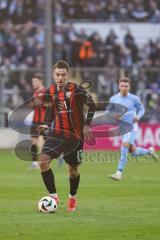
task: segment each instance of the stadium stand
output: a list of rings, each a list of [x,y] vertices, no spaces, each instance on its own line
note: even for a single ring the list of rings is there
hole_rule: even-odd
[[[157,0],[135,0],[131,1],[127,0],[89,0],[91,1],[86,0],[78,1],[71,0],[69,1],[65,0],[55,1],[55,8],[59,13],[60,17],[66,20],[70,19],[83,20],[92,20],[97,21],[101,20],[105,21],[105,20],[114,22],[119,21],[132,21],[143,22],[147,21],[151,22],[156,23],[160,22],[160,2]]]

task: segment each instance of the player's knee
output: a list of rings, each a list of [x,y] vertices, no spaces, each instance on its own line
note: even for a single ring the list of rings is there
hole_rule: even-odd
[[[49,168],[50,162],[51,160],[49,156],[45,154],[41,154],[39,158],[39,164],[41,171],[47,171]]]
[[[39,162],[39,166],[41,171],[44,172],[48,170],[49,170],[50,166],[49,163],[45,162]]]
[[[129,151],[133,156],[134,154],[134,153],[136,150],[136,146],[130,146]]]
[[[76,178],[78,175],[79,174],[78,169],[77,167],[69,167],[69,176],[72,178]]]

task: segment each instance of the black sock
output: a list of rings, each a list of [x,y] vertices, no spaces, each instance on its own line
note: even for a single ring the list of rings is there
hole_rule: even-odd
[[[33,144],[32,145],[30,150],[31,150],[32,157],[32,161],[37,161],[37,155],[38,149],[37,145]]]
[[[70,186],[70,193],[72,196],[76,194],[77,192],[80,180],[80,176],[79,174],[76,178],[70,177],[69,176]]]
[[[51,169],[51,167],[49,170],[45,172],[41,172],[42,177],[45,185],[49,193],[52,194],[56,193],[56,188],[55,184],[54,175]]]

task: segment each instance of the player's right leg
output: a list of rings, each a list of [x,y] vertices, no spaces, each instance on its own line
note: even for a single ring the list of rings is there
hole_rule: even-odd
[[[47,190],[48,190],[50,196],[54,198],[55,199],[57,203],[59,203],[59,199],[57,193],[55,182],[54,174],[50,166],[50,163],[53,158],[57,158],[61,154],[61,150],[60,145],[61,143],[57,138],[51,137],[47,139],[43,147],[42,152],[39,159],[39,164],[41,171],[42,178]]]
[[[137,131],[133,130],[127,133],[122,136],[122,143],[120,157],[117,170],[116,173],[109,176],[111,179],[116,180],[118,181],[122,179],[122,174],[126,165],[128,162],[127,155],[128,157],[129,150],[131,145],[135,145],[135,142],[137,138]]]
[[[122,174],[126,165],[128,161],[127,158],[130,146],[130,144],[126,142],[123,142],[121,146],[121,148],[120,159],[119,159],[117,171],[113,174],[109,176],[111,179],[119,181],[122,179]]]
[[[56,189],[55,180],[53,172],[50,166],[50,163],[52,159],[49,155],[45,154],[42,153],[39,158],[39,164],[41,172],[42,178],[47,190],[48,190],[49,195],[55,199],[58,205],[59,201]]]

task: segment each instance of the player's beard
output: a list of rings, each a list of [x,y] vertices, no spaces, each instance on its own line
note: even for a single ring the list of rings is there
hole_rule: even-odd
[[[65,83],[63,82],[57,85],[59,91],[60,90],[64,90],[65,86],[66,88],[67,82],[67,80]]]

